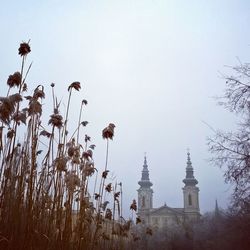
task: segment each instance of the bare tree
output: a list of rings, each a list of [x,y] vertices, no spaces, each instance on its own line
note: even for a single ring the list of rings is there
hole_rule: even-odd
[[[224,76],[226,83],[226,89],[223,96],[219,100],[219,104],[224,106],[227,109],[237,115],[240,121],[235,132],[216,131],[213,137],[208,138],[209,149],[213,156],[211,160],[214,164],[224,169],[224,173],[225,181],[234,185],[233,200],[233,204],[235,208],[246,208],[249,212],[250,196],[250,63],[240,64],[237,66],[232,68],[233,76]]]

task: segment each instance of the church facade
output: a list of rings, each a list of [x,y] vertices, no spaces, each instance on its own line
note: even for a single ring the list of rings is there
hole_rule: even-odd
[[[154,227],[161,228],[173,225],[174,224],[180,224],[184,222],[194,222],[200,219],[199,198],[199,189],[196,185],[199,183],[195,178],[193,169],[190,157],[190,153],[188,151],[187,157],[186,176],[183,182],[185,184],[183,188],[183,208],[173,208],[166,205],[156,208],[153,207],[153,194],[152,183],[149,177],[149,173],[146,156],[144,158],[144,163],[142,172],[141,179],[138,183],[140,187],[137,191],[138,193],[138,215],[144,224]]]

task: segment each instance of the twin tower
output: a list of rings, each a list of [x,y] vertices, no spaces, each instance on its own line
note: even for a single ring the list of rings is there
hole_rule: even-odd
[[[196,185],[199,183],[195,178],[193,169],[190,157],[190,153],[188,151],[187,156],[186,176],[183,181],[185,185],[183,188],[183,192],[184,208],[172,208],[166,205],[166,204],[158,208],[153,208],[153,196],[152,183],[149,178],[149,174],[146,156],[145,155],[141,179],[138,183],[141,187],[137,190],[138,194],[138,214],[144,223],[152,226],[160,228],[169,226],[174,223],[178,223],[182,221],[196,221],[200,218],[199,199],[199,189]]]

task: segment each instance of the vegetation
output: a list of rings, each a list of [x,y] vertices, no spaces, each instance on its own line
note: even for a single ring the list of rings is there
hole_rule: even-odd
[[[31,67],[31,63],[26,69],[27,56],[31,51],[29,43],[20,43],[19,52],[22,61],[21,70],[9,76],[7,82],[9,88],[6,97],[0,97],[0,226],[0,249],[117,249],[117,244],[123,248],[129,243],[131,221],[125,221],[121,216],[122,183],[107,183],[109,171],[108,166],[109,144],[113,138],[115,125],[111,123],[102,131],[103,138],[106,142],[106,156],[105,167],[101,171],[99,176],[93,158],[93,153],[95,146],[88,135],[82,138],[80,131],[87,125],[88,121],[82,121],[83,108],[87,105],[87,100],[82,100],[79,110],[79,119],[74,132],[71,136],[68,128],[71,99],[75,91],[80,91],[81,87],[80,81],[69,84],[65,118],[60,111],[60,104],[57,100],[55,93],[55,84],[51,84],[53,103],[52,112],[47,127],[42,120],[43,101],[45,97],[45,91],[42,85],[37,86],[32,95],[27,94],[28,85],[26,79]],[[93,178],[94,192],[90,194],[89,183]],[[109,205],[107,194],[111,197]]]
[[[198,223],[194,224],[182,223],[173,225],[159,229],[154,229],[152,235],[146,235],[142,233],[140,236],[143,239],[138,246],[139,249],[175,250],[198,250],[202,249],[207,250],[218,250],[222,249],[229,250],[249,250],[250,239],[249,235],[250,221],[245,215],[241,216],[229,210],[224,211],[220,209],[218,209],[213,212],[210,212],[203,215]]]
[[[219,98],[219,104],[237,115],[240,120],[237,131],[233,132],[216,131],[213,137],[208,138],[209,149],[213,156],[211,162],[217,166],[224,169],[224,173],[225,181],[233,185],[234,189],[231,205],[227,210],[223,211],[216,206],[215,211],[203,215],[197,224],[190,224],[176,225],[170,228],[165,228],[154,233],[150,240],[146,242],[150,249],[175,250],[199,249],[216,250],[220,249],[235,250],[233,249],[245,250],[249,249],[250,243],[250,238],[249,234],[250,228],[250,63],[245,63],[232,68],[234,75],[230,76],[225,76],[227,87],[223,97]]]
[[[217,241],[220,242],[223,240],[225,244],[222,248],[229,249],[247,249],[250,244],[250,238],[248,234],[250,227],[250,142],[250,63],[246,63],[232,67],[233,75],[225,75],[226,85],[226,89],[223,96],[219,98],[219,104],[235,114],[240,121],[237,125],[237,131],[233,132],[215,131],[215,136],[208,138],[209,149],[213,156],[211,162],[224,169],[225,182],[232,184],[234,188],[231,205],[226,214],[226,219],[222,220],[223,223],[220,226],[222,233]]]
[[[250,121],[249,117],[250,105],[250,65],[246,64],[233,68],[236,72],[236,77],[226,77],[228,86],[222,104],[240,116],[242,121],[237,132],[233,133],[216,132],[215,137],[209,139],[210,150],[214,155],[213,162],[221,167],[225,167],[225,180],[235,185],[232,207],[226,211],[220,211],[216,208],[215,213],[206,213],[197,224],[184,223],[157,230],[142,224],[140,217],[133,217],[137,210],[137,205],[134,199],[131,204],[132,218],[135,218],[135,223],[131,220],[126,221],[122,216],[121,206],[122,198],[122,183],[109,182],[109,173],[108,162],[110,141],[113,140],[115,125],[111,123],[103,129],[102,136],[106,143],[106,156],[104,168],[100,170],[95,166],[93,154],[95,146],[88,135],[82,136],[82,131],[89,123],[82,120],[83,109],[88,103],[84,99],[79,106],[79,115],[75,130],[72,135],[68,130],[71,99],[75,91],[80,91],[81,86],[80,82],[74,82],[69,85],[65,116],[61,115],[60,106],[55,94],[55,84],[51,84],[52,101],[52,112],[47,126],[42,119],[43,102],[45,98],[45,88],[41,85],[37,86],[31,95],[27,94],[28,86],[26,79],[31,67],[31,63],[27,68],[27,57],[31,50],[29,43],[21,43],[19,49],[22,63],[21,70],[14,73],[8,77],[7,82],[9,88],[6,96],[0,98],[0,249],[165,249],[247,249],[250,244],[250,238],[248,234],[250,230],[250,175],[249,166],[250,152],[249,133]],[[90,182],[94,184],[93,193],[90,192]]]
[[[225,181],[234,185],[233,202],[233,206],[241,211],[246,210],[249,214],[250,208],[250,132],[250,64],[246,63],[232,68],[235,74],[232,76],[225,76],[227,89],[225,91],[224,96],[220,98],[219,104],[228,109],[239,117],[240,121],[236,132],[230,132],[216,131],[214,138],[209,138],[209,148],[213,155],[212,162],[218,166],[225,169],[224,171]]]

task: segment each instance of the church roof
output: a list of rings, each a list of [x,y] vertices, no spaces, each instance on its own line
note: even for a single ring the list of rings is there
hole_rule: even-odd
[[[155,208],[150,211],[150,215],[175,215],[173,214],[178,215],[183,215],[184,211],[184,208],[172,208],[168,206],[165,203],[165,205],[158,208]]]

